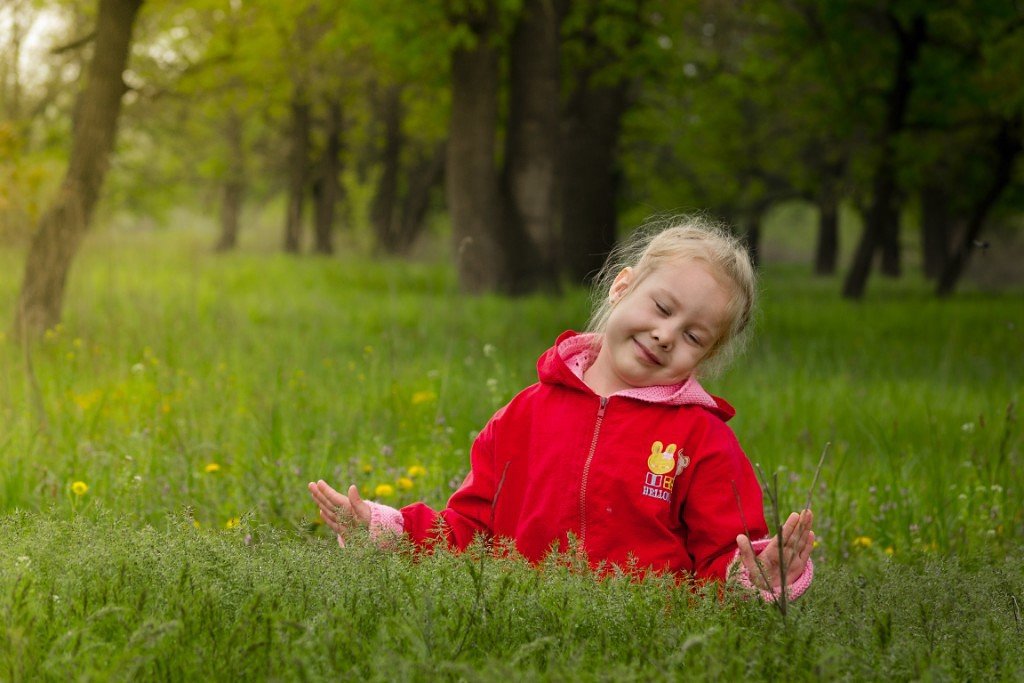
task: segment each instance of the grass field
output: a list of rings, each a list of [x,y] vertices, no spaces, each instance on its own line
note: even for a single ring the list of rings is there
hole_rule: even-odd
[[[599,581],[555,563],[538,570],[478,553],[415,559],[357,542],[343,553],[317,523],[304,483],[315,478],[359,483],[364,492],[394,506],[421,499],[440,506],[465,471],[469,443],[492,412],[535,377],[534,361],[561,330],[584,325],[587,294],[516,299],[458,297],[451,270],[435,264],[371,263],[352,258],[293,258],[255,251],[215,257],[195,234],[105,234],[91,237],[71,276],[64,323],[30,349],[0,336],[0,679],[314,680],[346,673],[369,679],[721,679],[1020,679],[1024,674],[1021,604],[1024,600],[1024,507],[1020,405],[1024,383],[1024,308],[1019,290],[999,295],[966,292],[949,301],[935,301],[922,281],[873,282],[868,301],[840,301],[836,280],[814,281],[797,264],[767,267],[757,334],[747,354],[707,386],[739,408],[732,425],[751,459],[779,476],[784,509],[802,506],[824,443],[832,443],[814,498],[818,538],[816,583],[783,620],[773,607],[735,597],[705,597],[662,581]],[[0,321],[11,321],[22,255],[0,249]]]

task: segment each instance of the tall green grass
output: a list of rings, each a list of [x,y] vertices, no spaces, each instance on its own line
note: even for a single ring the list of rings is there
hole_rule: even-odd
[[[81,677],[213,678],[223,675],[295,679],[350,671],[370,678],[519,676],[656,678],[682,672],[698,677],[962,677],[989,662],[986,678],[1014,678],[1022,666],[1008,654],[1022,643],[1018,617],[1024,513],[1020,409],[1024,372],[1021,294],[966,294],[936,302],[923,282],[874,282],[866,302],[841,301],[835,280],[812,280],[795,266],[767,267],[757,334],[747,354],[707,386],[739,409],[732,425],[752,460],[781,476],[783,505],[802,506],[824,443],[832,444],[814,499],[820,576],[787,625],[761,604],[703,599],[660,583],[594,582],[576,574],[491,564],[480,575],[471,558],[440,556],[419,563],[367,549],[340,553],[318,522],[303,485],[313,478],[360,485],[365,494],[396,506],[419,499],[441,506],[465,471],[471,439],[494,410],[535,378],[534,360],[564,328],[579,328],[588,317],[586,292],[515,299],[459,297],[451,269],[431,263],[370,262],[356,257],[293,258],[267,253],[211,254],[195,234],[107,234],[92,238],[71,272],[64,323],[28,348],[0,337],[0,616],[0,680],[55,678],[79,661]],[[0,249],[0,320],[12,320],[21,254]]]

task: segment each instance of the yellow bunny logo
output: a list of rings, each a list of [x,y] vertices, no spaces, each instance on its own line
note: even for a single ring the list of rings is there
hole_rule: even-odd
[[[647,461],[650,471],[656,474],[664,474],[674,469],[675,463],[674,455],[677,447],[676,444],[669,444],[666,448],[661,441],[656,441],[652,444],[651,453]]]

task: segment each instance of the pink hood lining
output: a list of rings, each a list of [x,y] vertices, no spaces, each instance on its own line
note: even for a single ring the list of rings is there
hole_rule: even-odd
[[[714,399],[692,376],[680,384],[671,385],[642,387],[619,391],[612,395],[632,398],[654,404],[671,405],[696,405],[715,410],[721,409]],[[557,353],[574,375],[582,382],[584,373],[595,361],[600,347],[599,335],[594,334],[579,334],[563,339],[557,346]]]

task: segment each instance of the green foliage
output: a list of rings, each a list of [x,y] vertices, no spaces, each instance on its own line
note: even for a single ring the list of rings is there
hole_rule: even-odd
[[[538,569],[474,549],[461,556],[442,553],[413,560],[407,553],[383,552],[358,540],[341,553],[333,542],[311,542],[248,520],[229,532],[208,533],[194,530],[186,519],[170,517],[155,526],[139,528],[118,515],[103,511],[67,522],[21,512],[0,519],[0,594],[4,595],[0,669],[6,679],[174,679],[316,680],[345,674],[367,680],[493,680],[494,676],[551,680],[700,680],[943,679],[1010,680],[1021,677],[1019,603],[1024,586],[1019,554],[983,567],[946,558],[923,559],[916,567],[882,561],[867,567],[833,566],[819,573],[812,593],[793,605],[785,625],[769,606],[732,594],[702,593],[657,577],[638,583],[616,576],[600,580],[555,559]]]
[[[802,506],[824,441],[833,443],[813,501],[819,543],[815,584],[782,621],[771,606],[729,595],[722,600],[657,577],[638,583],[614,576],[598,581],[566,557],[535,568],[477,551],[416,558],[355,539],[344,552],[316,521],[304,484],[311,479],[358,483],[365,494],[396,506],[421,499],[439,507],[465,472],[471,438],[493,411],[534,378],[533,361],[561,329],[581,326],[587,314],[584,291],[558,299],[461,298],[446,267],[348,259],[297,260],[258,252],[211,256],[203,233],[142,234],[111,231],[91,237],[71,276],[66,321],[26,354],[11,338],[0,338],[0,679],[316,679],[345,674],[370,679],[708,679],[1015,679],[1021,676],[1024,507],[1020,389],[1024,384],[1017,297],[969,294],[945,303],[932,300],[922,282],[884,283],[874,297],[858,305],[834,299],[834,282],[810,281],[794,266],[767,269],[758,334],[748,354],[710,387],[740,409],[732,424],[751,459],[779,473],[783,506]],[[11,318],[20,254],[0,249],[0,317]]]

